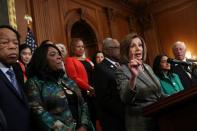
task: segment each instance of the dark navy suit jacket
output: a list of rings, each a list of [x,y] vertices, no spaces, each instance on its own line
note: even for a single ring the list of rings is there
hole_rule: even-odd
[[[0,110],[0,131],[7,131],[7,125],[4,114],[3,113],[1,109]]]
[[[21,95],[19,95],[16,91],[13,86],[2,71],[0,69],[0,107],[5,117],[7,124],[7,131],[29,131],[29,110],[26,98],[22,88],[23,88],[24,85],[22,73],[18,65],[14,65],[13,68],[18,82],[20,91],[21,91]]]
[[[106,59],[104,59],[101,63],[95,66],[95,75],[94,73],[95,79],[95,90],[97,102],[100,112],[100,120],[102,128],[103,131],[125,131],[124,112],[124,107],[122,102],[121,101],[119,92],[117,88],[115,70],[116,70],[116,66],[114,65]]]
[[[175,65],[177,66],[172,66],[172,69],[174,73],[178,74],[183,85],[185,89],[195,86],[197,86],[197,77],[195,73],[195,72],[194,70],[191,74],[192,78],[192,80],[186,72],[183,66],[181,65]]]

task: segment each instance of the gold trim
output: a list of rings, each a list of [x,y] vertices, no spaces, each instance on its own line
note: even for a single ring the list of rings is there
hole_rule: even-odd
[[[8,4],[7,8],[8,6],[8,11],[9,23],[13,28],[17,29],[16,16],[15,4],[15,0],[7,0],[7,6]]]

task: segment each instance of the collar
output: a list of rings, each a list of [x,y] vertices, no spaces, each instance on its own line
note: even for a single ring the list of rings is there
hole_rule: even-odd
[[[117,62],[114,61],[106,57],[104,58],[114,65],[116,65]]]
[[[1,61],[0,64],[0,69],[5,75],[7,71],[11,68],[13,70],[12,66],[9,68],[5,66]]]
[[[181,61],[187,62],[187,58],[186,57]]]
[[[164,77],[165,79],[169,79],[169,76],[167,75],[168,74],[163,72]]]

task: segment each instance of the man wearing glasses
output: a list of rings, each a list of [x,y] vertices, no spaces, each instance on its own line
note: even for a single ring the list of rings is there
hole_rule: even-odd
[[[103,52],[105,56],[104,60],[99,64],[95,66],[95,75],[94,73],[95,79],[95,89],[97,102],[99,110],[99,116],[102,129],[102,131],[107,131],[111,130],[116,131],[125,131],[124,120],[124,108],[120,98],[119,91],[118,93],[115,77],[115,73],[116,67],[117,69],[119,65],[118,61],[119,61],[120,52],[119,48],[120,46],[119,42],[115,39],[110,38],[106,38],[103,42]]]

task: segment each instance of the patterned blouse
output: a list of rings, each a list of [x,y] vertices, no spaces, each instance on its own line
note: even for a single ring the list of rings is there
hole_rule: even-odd
[[[39,121],[41,122],[43,127],[42,131],[49,131],[55,128],[55,130],[62,131],[74,131],[79,127],[83,125],[87,126],[91,125],[91,123],[89,119],[89,115],[87,105],[84,101],[79,90],[79,89],[75,83],[70,79],[66,77],[59,79],[58,82],[46,81],[41,80],[36,77],[33,77],[28,80],[26,84],[26,89],[30,107],[31,107],[33,112],[36,116],[37,120],[35,121]],[[75,119],[77,118],[78,120]]]

